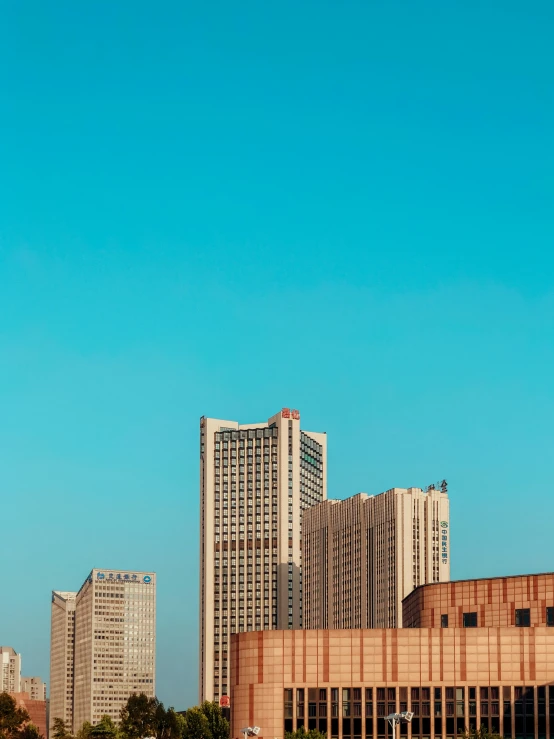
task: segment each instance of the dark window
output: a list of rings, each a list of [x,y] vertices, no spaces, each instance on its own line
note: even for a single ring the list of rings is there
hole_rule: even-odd
[[[446,614],[442,614],[441,617],[441,628],[447,628],[448,626],[448,615]]]
[[[554,607],[547,607],[546,610],[546,625],[549,626],[554,626]]]
[[[463,613],[463,627],[477,627],[477,612],[470,612],[468,613]]]
[[[515,625],[517,626],[526,627],[530,626],[530,609],[516,609],[515,614]]]

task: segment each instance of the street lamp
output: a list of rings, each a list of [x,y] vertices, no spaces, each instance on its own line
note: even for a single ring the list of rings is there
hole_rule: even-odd
[[[413,712],[405,711],[399,713],[392,713],[387,716],[385,720],[388,720],[393,730],[393,739],[396,739],[396,727],[399,726],[402,721],[409,723],[411,722],[414,714]]]
[[[247,727],[240,730],[240,734],[241,732],[244,736],[244,739],[246,739],[249,737],[256,737],[259,733],[261,729],[256,726],[252,726],[254,727]]]

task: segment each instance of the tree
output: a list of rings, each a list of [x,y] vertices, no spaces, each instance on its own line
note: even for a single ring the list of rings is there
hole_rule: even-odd
[[[458,736],[462,739],[502,739],[501,735],[494,733],[489,733],[488,729],[483,725],[479,729],[475,729],[467,730],[464,732],[460,732]]]
[[[176,713],[171,707],[166,710],[161,702],[159,703],[155,711],[154,719],[155,727],[154,736],[158,739],[181,739],[183,735],[185,726],[185,721],[184,717]]]
[[[118,739],[119,735],[119,728],[113,721],[109,715],[105,715],[98,724],[91,727],[89,734],[90,739]]]
[[[185,720],[185,728],[184,735],[185,739],[212,739],[211,736],[210,724],[205,714],[199,706],[195,706],[186,711]]]
[[[26,710],[17,706],[16,702],[12,696],[5,692],[0,694],[0,739],[18,739],[20,733],[24,727],[25,723],[29,721],[29,715]]]
[[[210,729],[210,735],[212,739],[229,739],[229,734],[230,730],[229,723],[225,718],[219,705],[217,702],[204,701],[199,708],[207,718]]]
[[[53,722],[53,726],[51,735],[52,739],[73,739],[69,730],[69,729],[63,719],[59,718],[54,718]]]
[[[45,739],[40,733],[38,727],[31,723],[27,723],[18,733],[18,739]]]
[[[89,739],[91,731],[93,727],[91,723],[87,721],[85,721],[80,728],[77,733],[75,739]]]
[[[326,739],[326,734],[323,734],[316,729],[310,729],[307,733],[304,727],[300,727],[300,728],[293,732],[285,732],[285,739]]]
[[[159,703],[156,698],[149,698],[144,693],[131,695],[128,700],[126,705],[120,710],[120,729],[127,739],[140,739],[153,735],[155,730],[155,713]]]

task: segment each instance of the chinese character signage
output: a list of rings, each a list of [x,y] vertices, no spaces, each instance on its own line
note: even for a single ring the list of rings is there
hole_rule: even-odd
[[[448,564],[448,522],[444,521],[440,521],[441,531],[441,560],[443,564]]]
[[[300,414],[298,410],[291,410],[291,418],[297,420],[301,419],[300,418]]]
[[[111,581],[128,582],[142,582],[145,584],[150,584],[153,578],[149,575],[145,575],[140,578],[137,574],[129,573],[115,573],[111,572],[109,573],[97,572],[97,581],[107,580]]]
[[[291,413],[289,408],[283,408],[282,411],[282,418],[284,418],[288,419],[291,417]]]

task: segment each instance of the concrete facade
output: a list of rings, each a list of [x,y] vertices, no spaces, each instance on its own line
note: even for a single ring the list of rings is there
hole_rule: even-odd
[[[21,677],[21,692],[29,695],[31,700],[46,701],[46,685],[40,677]]]
[[[60,666],[66,665],[66,707],[72,706],[72,729],[76,733],[85,721],[96,724],[107,714],[115,721],[119,721],[120,710],[131,694],[144,692],[149,698],[155,695],[156,575],[150,572],[107,570],[93,569],[74,598],[74,620],[66,620],[68,640],[53,638],[51,648],[51,689],[54,690],[54,676],[60,672]],[[54,629],[54,619],[59,619],[59,612],[53,606],[58,605],[59,593],[53,593],[52,634],[59,635],[59,622]],[[72,677],[69,673],[67,657],[72,627],[74,647]],[[52,700],[50,713],[51,723],[59,716],[56,712],[64,705],[56,692],[57,701]]]
[[[384,739],[393,737],[384,716],[393,712],[414,711],[413,722],[400,727],[401,736],[425,739],[454,739],[460,731],[482,725],[508,739],[523,737],[542,739],[554,735],[554,628],[532,627],[360,629],[283,631],[238,634],[231,636],[231,699],[232,713],[231,738],[240,739],[240,728],[257,725],[261,728],[259,739],[283,739],[285,731],[316,728],[331,739]]]
[[[53,591],[51,601],[51,635],[50,658],[50,703],[49,720],[51,729],[55,718],[61,718],[70,730],[73,725],[73,685],[74,663],[75,609],[76,592]]]
[[[13,692],[17,693],[20,691],[21,671],[21,655],[16,652],[12,647],[0,646],[0,692]]]
[[[395,488],[374,497],[362,493],[344,500],[328,500],[306,511],[304,515],[303,534],[304,628],[388,628],[402,625],[402,599],[415,588],[424,583],[449,581],[450,575],[449,502],[445,482],[441,488],[428,488],[426,492],[418,488]]]
[[[200,422],[200,497],[201,501],[200,542],[200,664],[199,686],[200,700],[217,700],[229,691],[230,668],[228,660],[231,633],[266,630],[300,628],[303,621],[301,559],[302,516],[306,509],[326,498],[326,434],[301,431],[299,411],[286,408],[263,423],[242,425],[237,422],[201,417]]]

